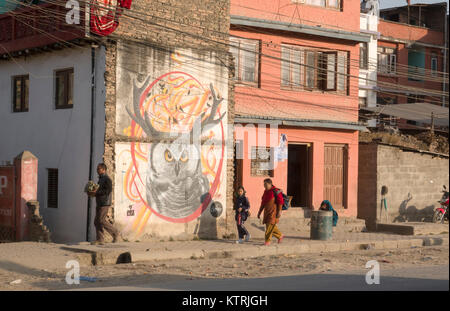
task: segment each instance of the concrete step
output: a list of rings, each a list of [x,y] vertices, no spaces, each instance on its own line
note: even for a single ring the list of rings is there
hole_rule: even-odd
[[[376,232],[382,232],[391,233],[403,235],[429,235],[444,234],[449,232],[449,224],[440,224],[420,222],[410,222],[406,223],[376,223]]]
[[[72,251],[77,254],[78,259],[83,266],[96,265],[107,265],[123,263],[165,260],[188,259],[215,258],[248,258],[273,255],[286,255],[346,251],[376,249],[408,249],[414,247],[440,246],[449,244],[449,237],[443,235],[434,237],[419,237],[399,239],[391,238],[381,240],[377,239],[373,240],[369,237],[367,239],[355,241],[303,241],[299,243],[289,244],[279,244],[273,243],[269,248],[261,245],[225,243],[219,248],[193,247],[188,250],[184,249],[170,250],[166,249],[146,251],[130,248],[128,250],[126,246],[115,249],[101,249],[97,247],[89,250],[82,246],[72,248]]]
[[[309,236],[310,228],[310,218],[303,218],[289,217],[293,214],[288,214],[284,212],[278,226],[283,233],[291,235],[292,234],[301,232],[302,235]],[[365,228],[365,221],[360,219],[353,218],[347,217],[340,217],[337,226],[333,228],[333,232],[362,232]],[[245,226],[251,235],[254,236],[261,235],[265,230],[265,226],[255,217],[250,217],[245,224]]]

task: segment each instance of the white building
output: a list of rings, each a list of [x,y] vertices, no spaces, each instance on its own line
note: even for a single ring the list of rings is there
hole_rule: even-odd
[[[45,225],[50,228],[52,241],[57,242],[86,241],[87,221],[87,196],[83,194],[84,186],[89,179],[96,178],[96,163],[101,162],[104,149],[105,91],[104,85],[105,57],[104,48],[94,48],[95,54],[93,58],[90,44],[24,56],[0,61],[0,161],[12,161],[14,157],[24,150],[30,150],[38,159],[38,196]],[[91,119],[93,111],[93,147],[91,152]],[[92,224],[96,205],[93,201],[90,222]],[[90,233],[91,238],[95,238],[95,231],[91,224]],[[91,178],[89,175],[91,160],[93,165]],[[92,70],[92,60],[95,61],[95,71]],[[94,87],[91,77],[94,73],[95,79]],[[91,96],[93,86],[95,95]]]
[[[371,40],[367,43],[360,43],[360,47],[359,92],[359,96],[360,108],[369,107],[376,107],[377,101],[377,95],[376,91],[377,81],[377,42],[380,35],[378,31],[379,15],[379,8],[378,1],[370,0],[366,0],[361,3],[360,26],[360,31],[371,35]],[[376,127],[376,121],[374,118],[367,121],[369,127]]]

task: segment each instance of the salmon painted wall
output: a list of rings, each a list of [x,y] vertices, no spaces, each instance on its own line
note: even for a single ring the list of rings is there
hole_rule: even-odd
[[[251,39],[260,40],[261,44],[260,77],[260,87],[250,87],[237,84],[235,88],[235,108],[237,114],[251,114],[255,109],[255,102],[263,102],[272,107],[277,107],[273,113],[288,114],[298,111],[304,119],[313,119],[358,122],[358,78],[359,70],[357,61],[359,57],[359,43],[349,41],[328,39],[297,34],[293,36],[273,30],[262,30],[270,33],[262,33],[240,30],[232,25],[230,35]],[[351,59],[349,67],[349,95],[339,95],[331,92],[300,90],[288,90],[281,87],[281,43],[309,47],[349,52],[347,56]]]
[[[251,207],[251,211],[255,216],[260,206],[261,198],[263,191],[263,180],[268,177],[257,177],[251,176],[251,147],[265,142],[267,146],[274,147],[278,146],[280,134],[286,134],[288,143],[312,143],[312,197],[313,209],[317,210],[323,198],[324,170],[324,145],[328,143],[335,144],[348,144],[347,197],[347,209],[339,211],[339,214],[345,216],[356,216],[357,210],[358,151],[358,132],[354,131],[342,131],[324,130],[288,127],[278,128],[280,129],[267,127],[264,129],[259,129],[254,125],[254,130],[243,125],[236,127],[235,134],[235,140],[244,140],[243,177],[243,185],[247,192]],[[287,176],[288,160],[277,163],[274,170],[274,177],[271,178],[276,186],[280,188],[286,193],[287,189]]]
[[[231,0],[231,6],[230,11],[232,15],[244,16],[261,19],[281,21],[285,22],[310,25],[315,26],[320,24],[325,28],[337,28],[349,31],[359,32],[360,28],[359,20],[360,6],[360,1],[342,1],[343,5],[342,10],[321,7],[297,3],[292,0],[281,0],[277,1],[259,0]]]

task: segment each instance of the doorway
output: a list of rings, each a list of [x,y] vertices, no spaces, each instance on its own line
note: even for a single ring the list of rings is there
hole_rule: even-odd
[[[347,160],[348,158],[346,145],[330,144],[325,144],[324,151],[324,199],[329,200],[335,208],[346,208],[346,192],[347,178],[346,174],[347,170]]]
[[[288,144],[288,166],[287,195],[292,197],[291,206],[296,207],[309,208],[311,205],[311,196],[312,190],[311,183],[312,163],[311,144]]]
[[[237,187],[242,186],[243,186],[243,165],[244,145],[243,140],[238,140],[236,141],[235,150],[234,161],[235,173],[233,186],[234,186],[233,192],[237,190]]]

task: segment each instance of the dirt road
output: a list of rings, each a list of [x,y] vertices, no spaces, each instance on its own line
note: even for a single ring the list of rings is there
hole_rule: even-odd
[[[95,278],[95,282],[81,281],[80,285],[67,285],[65,279],[67,271],[63,268],[53,271],[29,269],[15,265],[8,265],[0,263],[0,290],[43,290],[74,289],[98,287],[130,286],[144,284],[149,285],[164,282],[176,282],[184,280],[215,279],[279,277],[294,275],[330,273],[341,273],[363,269],[368,260],[377,260],[382,265],[382,269],[397,269],[417,267],[428,267],[448,265],[449,253],[448,245],[447,246],[430,247],[390,250],[363,250],[359,251],[285,256],[274,256],[244,259],[194,259],[136,263],[105,266],[81,267],[80,275]],[[11,284],[14,280],[17,284]]]

